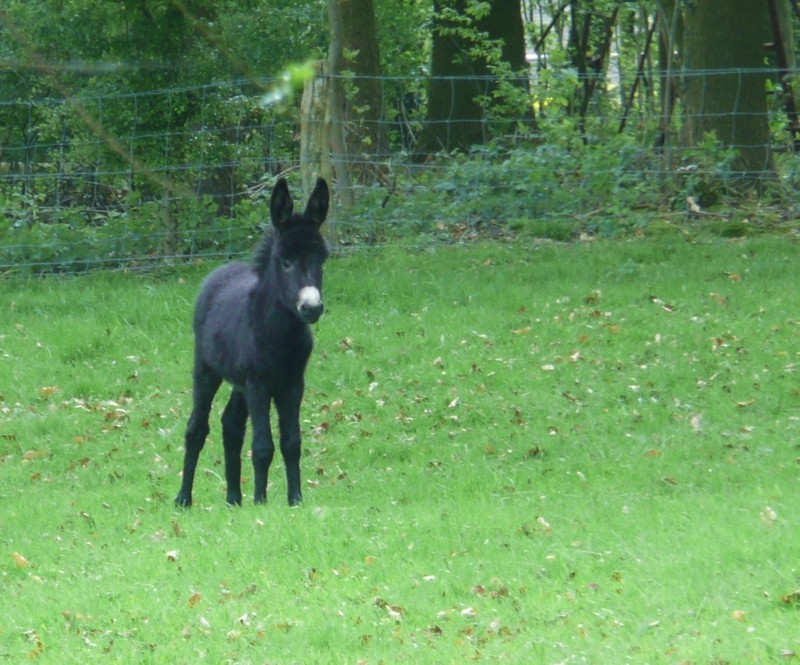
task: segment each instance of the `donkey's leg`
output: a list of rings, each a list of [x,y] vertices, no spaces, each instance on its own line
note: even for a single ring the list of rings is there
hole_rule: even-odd
[[[213,399],[223,379],[207,367],[202,366],[198,363],[195,367],[193,389],[193,409],[187,425],[185,436],[185,450],[182,481],[181,487],[175,500],[176,504],[187,507],[192,504],[192,490],[197,462],[209,431],[209,415]]]
[[[227,486],[227,504],[232,505],[241,505],[242,498],[241,487],[241,455],[244,439],[248,414],[246,397],[243,392],[234,388],[222,415],[222,428],[225,457],[225,470]]]
[[[273,459],[275,448],[271,432],[270,415],[270,407],[271,397],[269,391],[265,385],[257,382],[249,382],[247,388],[247,407],[250,417],[253,430],[252,459],[254,474],[254,500],[256,504],[266,502],[266,495],[269,469]]]
[[[280,441],[280,447],[286,469],[288,500],[290,506],[298,505],[302,500],[300,473],[301,437],[299,416],[304,388],[302,382],[290,387],[275,399],[279,417]]]

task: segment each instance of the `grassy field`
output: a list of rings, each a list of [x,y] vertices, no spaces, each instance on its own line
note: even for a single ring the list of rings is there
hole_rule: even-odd
[[[692,244],[680,241],[511,246],[487,245],[419,251],[391,249],[332,259],[326,272],[327,312],[317,327],[304,410],[304,506],[287,508],[282,464],[273,465],[268,506],[225,507],[218,408],[198,472],[192,510],[177,510],[171,502],[179,486],[183,428],[190,409],[191,315],[193,297],[208,265],[149,275],[116,274],[0,283],[0,662],[79,663],[460,663],[465,661],[545,663],[782,663],[800,659],[800,266],[797,243],[785,237]],[[244,492],[253,490],[247,463]]]

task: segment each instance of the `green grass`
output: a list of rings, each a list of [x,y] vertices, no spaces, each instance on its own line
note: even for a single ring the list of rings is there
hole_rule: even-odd
[[[681,241],[461,247],[416,252],[395,248],[332,259],[326,274],[328,312],[318,325],[304,408],[304,506],[287,508],[282,464],[273,467],[268,506],[225,507],[218,407],[195,485],[195,507],[183,512],[171,504],[179,484],[183,427],[190,411],[191,303],[206,266],[153,276],[114,274],[67,279],[5,280],[0,295],[0,589],[0,662],[81,663],[460,663],[466,660],[544,663],[783,663],[800,655],[800,518],[800,383],[800,268],[796,244],[784,237],[691,244]],[[252,489],[249,465],[245,465],[244,491]]]

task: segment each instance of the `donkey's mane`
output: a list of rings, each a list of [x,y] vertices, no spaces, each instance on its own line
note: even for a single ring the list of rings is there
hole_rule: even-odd
[[[276,234],[274,230],[270,230],[265,232],[262,240],[253,257],[253,264],[255,271],[259,274],[264,274],[268,267],[271,257],[272,251],[276,238]]]

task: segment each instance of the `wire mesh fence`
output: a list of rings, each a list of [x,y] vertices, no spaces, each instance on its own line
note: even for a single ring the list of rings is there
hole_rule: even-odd
[[[451,78],[438,82],[452,89],[451,106],[434,114],[426,99],[430,79],[417,77],[380,78],[380,101],[368,112],[349,109],[343,121],[323,100],[315,112],[308,84],[304,97],[274,92],[283,84],[271,79],[230,81],[198,86],[56,98],[0,99],[0,272],[76,272],[99,267],[117,269],[199,258],[225,258],[247,252],[268,218],[266,200],[276,177],[287,174],[298,192],[304,182],[303,170],[331,178],[338,203],[331,234],[341,247],[381,243],[393,235],[413,236],[421,243],[510,233],[528,226],[566,240],[576,232],[576,220],[601,220],[633,211],[664,213],[711,205],[739,186],[741,175],[759,187],[776,187],[790,206],[796,206],[795,187],[798,178],[797,129],[788,109],[786,83],[798,72],[734,69],[683,73],[672,80],[645,70],[626,77],[616,75],[579,76],[572,71],[544,72],[523,81],[502,81]],[[457,107],[457,87],[470,85],[477,103],[466,111]],[[338,82],[352,90],[360,81],[344,76]],[[329,137],[337,132],[344,139],[339,146]],[[594,233],[603,221],[583,225]],[[512,92],[524,91],[522,104]],[[324,74],[315,81],[336,81]],[[468,145],[453,139],[467,135]],[[308,138],[322,128],[321,138]]]

